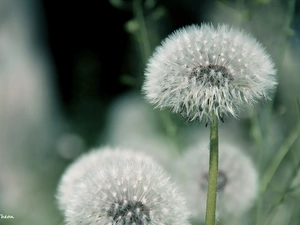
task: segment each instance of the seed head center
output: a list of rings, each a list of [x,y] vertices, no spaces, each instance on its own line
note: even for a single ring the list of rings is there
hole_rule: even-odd
[[[218,191],[220,191],[224,190],[225,187],[228,181],[228,179],[225,173],[226,172],[224,172],[220,170],[218,175],[217,186]],[[200,185],[203,190],[207,190],[208,182],[208,175],[206,172],[201,179]]]
[[[146,223],[150,222],[150,209],[140,201],[124,200],[119,200],[111,204],[109,209],[107,212],[107,216],[113,218],[114,224],[121,224],[123,225],[128,224],[132,224],[134,223],[138,225],[142,225]]]
[[[234,80],[233,76],[225,66],[221,65],[209,64],[208,66],[204,66],[194,67],[190,76],[190,80],[191,79],[195,77],[197,82],[199,82],[204,85],[223,87],[227,84]]]

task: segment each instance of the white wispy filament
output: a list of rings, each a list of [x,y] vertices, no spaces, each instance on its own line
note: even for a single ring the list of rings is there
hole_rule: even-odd
[[[98,168],[104,164],[108,161],[115,160],[144,160],[151,161],[152,159],[146,154],[129,149],[117,148],[113,148],[109,146],[105,146],[91,150],[77,158],[75,161],[68,166],[61,177],[58,185],[56,197],[59,209],[64,213],[67,204],[74,192],[75,186],[91,169]]]
[[[121,157],[132,154],[125,151],[111,151],[111,156],[107,157],[98,164],[92,168],[77,181],[74,188],[65,205],[65,220],[68,225],[107,225],[105,224],[126,225],[132,224],[139,225],[170,225],[189,224],[188,221],[189,214],[184,200],[176,189],[174,185],[170,180],[164,169],[149,157]],[[97,155],[101,159],[101,153]]]
[[[203,121],[212,121],[212,115],[215,114],[219,119],[223,120],[224,116],[229,115],[237,117],[237,112],[245,105],[251,105],[259,99],[264,98],[268,99],[269,92],[274,89],[276,84],[274,64],[265,50],[259,42],[251,36],[240,30],[231,27],[227,25],[218,25],[217,28],[207,24],[202,24],[201,26],[195,25],[187,26],[176,31],[164,40],[161,45],[157,47],[153,55],[150,59],[145,72],[145,81],[143,88],[147,100],[151,103],[162,109],[168,107],[175,113],[180,113],[191,121],[194,120]]]

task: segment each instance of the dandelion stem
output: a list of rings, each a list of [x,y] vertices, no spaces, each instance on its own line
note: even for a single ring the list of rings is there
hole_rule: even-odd
[[[258,164],[258,169],[259,173],[261,173],[264,160],[264,149],[266,148],[265,145],[263,134],[261,127],[260,122],[258,118],[257,112],[253,109],[251,109],[251,115],[250,117],[252,125],[251,130],[252,135],[255,143],[256,143],[257,152],[258,156],[257,158]],[[257,195],[259,195],[256,201],[256,210],[255,225],[258,225],[258,223],[260,220],[262,205],[263,201],[262,194],[261,192]]]
[[[210,125],[210,151],[209,166],[208,187],[207,197],[206,214],[206,225],[215,225],[216,204],[217,192],[218,169],[218,120],[216,116],[214,114],[214,118]]]

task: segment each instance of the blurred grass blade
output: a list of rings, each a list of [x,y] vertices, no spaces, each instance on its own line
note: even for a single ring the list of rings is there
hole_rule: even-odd
[[[273,177],[277,169],[284,158],[288,152],[291,148],[291,147],[297,139],[300,133],[300,120],[299,118],[296,125],[294,128],[285,140],[279,149],[273,160],[268,168],[262,178],[262,182],[260,187],[260,191],[261,193],[265,192],[265,191]],[[300,104],[299,99],[297,99],[297,103],[299,111],[300,113]]]

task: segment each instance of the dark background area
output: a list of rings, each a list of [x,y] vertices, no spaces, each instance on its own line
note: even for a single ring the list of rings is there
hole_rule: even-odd
[[[124,24],[134,16],[132,11],[118,9],[113,6],[107,1],[80,1],[64,2],[48,1],[44,0],[41,7],[44,11],[46,45],[48,45],[50,54],[53,61],[56,77],[54,78],[61,107],[62,113],[70,124],[71,129],[87,138],[88,145],[93,145],[100,129],[104,126],[105,118],[105,112],[111,101],[120,94],[131,89],[131,87],[122,83],[120,78],[122,74],[131,74],[129,63],[130,37],[124,28]],[[180,1],[182,0],[172,1],[163,0],[157,2],[156,6],[160,5],[167,9],[168,14],[171,27],[171,31],[188,24],[195,23],[204,13],[205,5],[210,1]]]
[[[66,111],[69,112],[71,105],[80,100],[81,96],[100,97],[103,99],[110,98],[127,88],[118,83],[118,76],[121,72],[120,64],[121,65],[126,51],[127,37],[123,27],[124,22],[131,17],[130,13],[120,11],[113,7],[106,1],[98,1],[72,2],[72,6],[68,3],[56,3],[52,1],[43,1],[43,6],[47,28],[49,45],[51,54],[56,67],[57,81],[61,98]],[[107,17],[111,18],[108,21]]]

